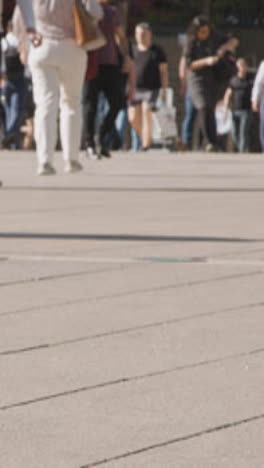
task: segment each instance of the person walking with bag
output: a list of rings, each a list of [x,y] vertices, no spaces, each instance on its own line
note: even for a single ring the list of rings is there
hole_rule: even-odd
[[[188,89],[193,103],[198,112],[200,129],[204,142],[205,150],[211,152],[216,149],[217,137],[216,129],[215,110],[216,103],[219,93],[219,84],[216,75],[220,73],[219,68],[216,72],[216,64],[221,65],[221,61],[227,52],[236,48],[239,42],[236,38],[229,38],[215,30],[207,17],[202,15],[194,18],[187,31],[186,59],[189,70],[187,79],[188,83]]]
[[[39,47],[30,49],[29,58],[29,65],[32,75],[34,99],[36,107],[35,118],[35,137],[37,149],[38,166],[37,175],[52,175],[56,172],[53,166],[53,160],[57,139],[57,122],[58,112],[60,108],[60,133],[64,163],[64,172],[69,173],[77,172],[83,169],[78,160],[81,132],[81,93],[86,65],[86,51],[77,45],[73,11],[74,11],[75,0],[33,0],[37,32],[42,36],[42,42]],[[84,0],[85,7],[93,17],[100,19],[102,15],[102,11],[96,0]]]

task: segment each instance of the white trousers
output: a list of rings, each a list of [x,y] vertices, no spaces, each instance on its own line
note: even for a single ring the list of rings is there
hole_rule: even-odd
[[[81,127],[82,123],[81,112],[81,96],[85,70],[86,66],[86,53],[76,45],[74,40],[70,39],[58,41],[44,38],[41,46],[36,48],[32,47],[30,51],[29,60],[29,64],[32,74],[34,99],[36,107],[35,116],[35,137],[37,149],[37,156],[40,164],[52,161],[57,140],[57,131],[58,111],[60,108],[60,134],[63,153],[63,157],[65,161],[74,160],[78,158],[81,134]]]

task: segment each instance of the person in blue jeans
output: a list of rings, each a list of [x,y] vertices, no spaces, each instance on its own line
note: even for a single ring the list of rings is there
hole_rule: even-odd
[[[10,24],[8,28],[8,32],[6,35],[1,41],[2,52],[4,57],[4,64],[6,81],[2,91],[4,97],[5,119],[6,123],[5,128],[5,135],[3,143],[7,147],[11,144],[13,144],[15,148],[18,148],[20,143],[20,127],[22,123],[26,89],[26,82],[24,74],[24,66],[20,59],[18,48],[18,40],[12,31],[12,25]]]
[[[183,54],[180,60],[179,67],[179,77],[181,84],[181,90],[184,97],[184,111],[185,109],[184,118],[182,123],[181,138],[181,150],[185,151],[192,149],[193,141],[193,133],[194,123],[196,118],[197,112],[187,88],[187,74],[188,70],[185,56],[183,51]]]
[[[251,96],[254,78],[248,71],[248,66],[246,60],[243,58],[239,58],[236,63],[237,67],[237,73],[230,81],[229,86],[226,91],[224,98],[224,103],[226,110],[226,112],[231,104],[232,120],[232,136],[237,151],[241,153],[245,153],[249,152],[249,142],[250,128],[252,120],[251,101]]]

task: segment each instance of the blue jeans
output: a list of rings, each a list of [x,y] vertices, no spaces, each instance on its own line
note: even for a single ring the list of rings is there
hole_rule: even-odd
[[[12,81],[8,81],[4,88],[3,92],[5,99],[5,105],[4,103],[6,118],[6,135],[10,135],[15,134],[19,135],[19,132],[23,117],[24,104],[25,100],[26,86],[25,78]]]
[[[250,127],[252,115],[250,110],[237,110],[232,112],[232,132],[233,140],[239,153],[244,153],[249,152],[249,139]]]
[[[196,117],[197,111],[193,104],[192,100],[189,93],[187,92],[185,96],[185,116],[182,125],[182,143],[187,144],[190,148],[192,147],[193,131],[194,122]]]

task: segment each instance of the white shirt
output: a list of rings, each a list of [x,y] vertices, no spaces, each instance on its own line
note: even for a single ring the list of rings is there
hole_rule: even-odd
[[[258,69],[255,79],[252,91],[251,100],[252,102],[259,103],[259,102],[264,95],[264,61],[262,61]]]

